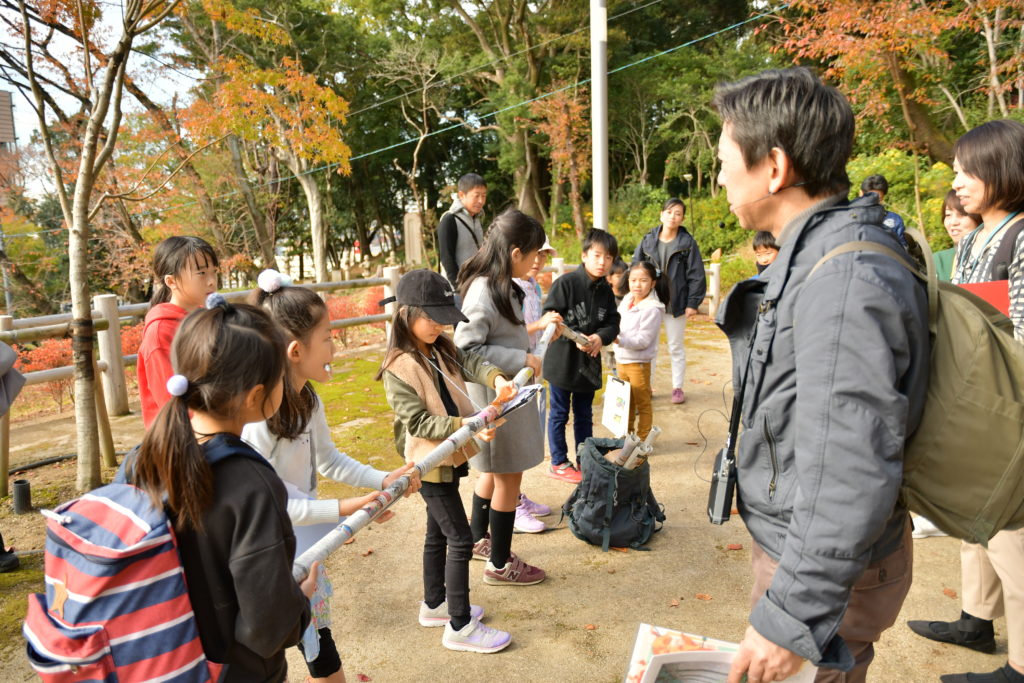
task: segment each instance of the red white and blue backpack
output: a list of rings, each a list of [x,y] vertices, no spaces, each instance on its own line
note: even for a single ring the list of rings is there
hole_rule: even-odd
[[[217,680],[224,666],[206,660],[188,593],[173,527],[164,510],[154,508],[148,495],[130,484],[111,483],[44,514],[48,517],[45,556],[46,594],[31,594],[23,628],[30,662],[45,683],[96,681],[104,683],[120,682],[203,683]]]

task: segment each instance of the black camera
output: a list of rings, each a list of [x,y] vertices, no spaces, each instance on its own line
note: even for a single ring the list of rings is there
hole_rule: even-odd
[[[715,459],[714,467],[710,489],[707,509],[709,520],[712,524],[721,525],[730,519],[737,479],[737,474],[734,455],[728,446],[719,451]]]

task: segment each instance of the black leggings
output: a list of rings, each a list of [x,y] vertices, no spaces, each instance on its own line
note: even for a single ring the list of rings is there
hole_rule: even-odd
[[[427,507],[427,527],[423,553],[424,600],[428,606],[436,606],[446,600],[449,616],[456,622],[468,622],[470,615],[469,588],[469,567],[473,546],[472,535],[463,504],[458,492],[458,480],[454,482],[441,484],[424,483],[421,492]]]
[[[318,629],[320,649],[319,654],[315,660],[306,662],[311,678],[326,678],[343,668],[341,660],[329,628]],[[305,653],[301,640],[298,646],[300,652]]]

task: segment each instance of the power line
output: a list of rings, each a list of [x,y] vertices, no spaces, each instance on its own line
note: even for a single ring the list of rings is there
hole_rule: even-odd
[[[537,44],[510,54],[506,56],[502,56],[488,63],[462,71],[436,83],[428,84],[427,89],[439,87],[459,78],[482,70],[503,61],[508,61],[520,55],[540,48],[552,43],[588,30],[588,26],[584,25],[573,31],[560,35]],[[407,91],[391,97],[380,102],[369,105],[349,114],[348,119],[360,114],[369,111],[417,92],[416,90],[411,89]],[[645,4],[636,6],[630,9],[608,18],[609,23],[632,13],[659,3],[664,0],[652,0]]]
[[[786,3],[745,19],[725,28],[650,55],[611,70],[608,74],[616,74],[638,66],[646,62],[734,30],[762,19],[790,6]],[[491,119],[572,88],[590,83],[590,77],[581,80],[507,106],[503,109],[481,115],[476,118],[480,121]],[[301,173],[280,177],[254,186],[265,187],[294,179],[301,175],[309,175],[339,167],[340,163],[332,163],[310,169]],[[402,146],[417,142],[420,138],[416,137],[398,142],[349,158],[349,163],[388,152]],[[140,217],[153,216],[200,204],[197,199],[161,209],[152,209],[131,215]],[[445,126],[425,135],[423,139],[464,127],[462,123],[457,123],[450,126]],[[240,190],[233,190],[228,193],[211,197],[212,201],[238,195]]]
[[[608,71],[608,75],[616,74],[689,46],[708,40],[748,25],[788,7],[788,3],[784,3],[724,28],[636,60],[625,65]],[[502,109],[475,117],[479,121],[497,118],[498,116],[565,91],[589,83],[593,79],[585,78],[533,97],[519,101]],[[339,167],[338,162],[315,167],[301,173],[284,176],[255,185],[255,188],[266,187],[295,179],[301,175],[310,175]],[[416,137],[380,147],[373,151],[350,157],[349,162],[357,161],[388,152],[402,146],[418,142],[420,138]],[[198,199],[159,209],[152,209],[131,214],[134,217],[143,217],[154,216],[198,205]],[[424,139],[465,127],[461,122],[440,128],[425,135]],[[212,196],[210,200],[218,200],[239,195],[241,190],[235,189],[219,195]],[[663,0],[654,0],[646,5],[629,10],[634,11]]]

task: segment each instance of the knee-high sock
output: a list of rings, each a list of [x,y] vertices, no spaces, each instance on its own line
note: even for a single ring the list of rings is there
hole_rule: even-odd
[[[485,536],[488,530],[491,500],[481,497],[474,493],[472,500],[471,521],[471,530],[474,544]]]
[[[491,545],[491,563],[497,569],[503,568],[509,557],[516,511],[503,512],[490,508]]]

